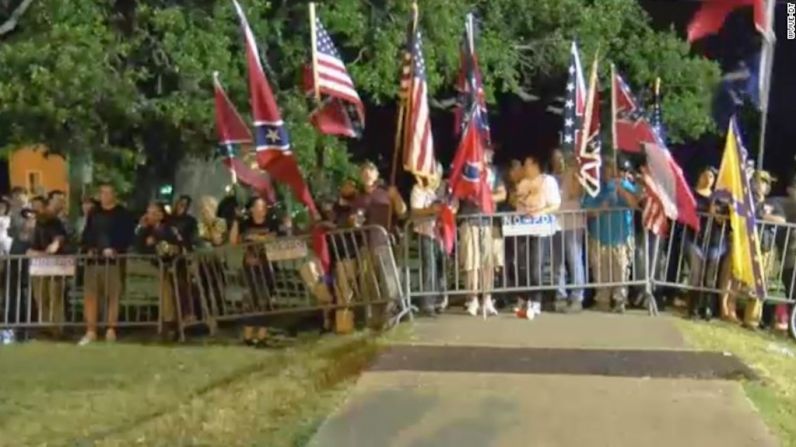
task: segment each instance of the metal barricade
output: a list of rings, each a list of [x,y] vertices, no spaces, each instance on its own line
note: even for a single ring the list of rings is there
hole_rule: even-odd
[[[203,308],[206,312],[209,326],[214,327],[217,322],[236,321],[282,314],[318,311],[327,312],[337,309],[364,308],[367,319],[373,318],[374,311],[389,312],[390,325],[409,314],[400,281],[396,262],[387,232],[381,227],[362,227],[359,228],[331,230],[325,233],[325,242],[330,258],[329,273],[325,275],[321,260],[314,250],[312,236],[308,235],[285,237],[233,246],[228,246],[191,254],[191,270],[197,279]]]
[[[732,233],[728,216],[701,213],[701,228],[698,233],[680,223],[671,226],[668,236],[655,245],[664,267],[654,278],[653,283],[656,287],[661,286],[677,288],[688,292],[690,300],[695,301],[706,295],[744,297],[748,291],[732,283],[731,260]],[[757,228],[761,249],[763,271],[766,285],[766,303],[773,305],[779,304],[791,307],[789,318],[791,330],[795,337],[796,309],[793,305],[796,297],[796,225],[787,223],[775,223],[758,220]]]
[[[422,306],[429,306],[439,298],[445,306],[449,297],[473,297],[479,295],[513,295],[541,302],[543,294],[555,293],[557,298],[582,299],[585,290],[593,289],[597,300],[629,301],[636,297],[649,298],[651,291],[648,277],[650,238],[645,231],[636,232],[634,211],[626,208],[566,211],[538,217],[530,217],[516,213],[458,216],[453,253],[449,256],[442,253],[437,234],[436,222],[433,218],[411,219],[404,229],[402,268],[405,288],[409,291],[410,299],[423,301]],[[658,312],[654,300],[646,299],[650,313]]]
[[[31,256],[12,255],[0,257],[0,329],[50,328],[57,332],[66,327],[86,327],[85,296],[93,298],[97,308],[97,325],[101,327],[113,326],[118,328],[148,326],[160,327],[160,317],[163,268],[159,259],[152,256],[127,254],[109,258],[100,258],[83,255]]]

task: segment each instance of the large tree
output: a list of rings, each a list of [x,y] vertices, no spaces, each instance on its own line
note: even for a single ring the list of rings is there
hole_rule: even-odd
[[[230,2],[207,0],[33,0],[10,31],[0,36],[0,146],[11,147],[25,143],[42,143],[56,153],[91,154],[99,165],[140,169],[147,176],[165,176],[184,153],[211,154],[214,143],[211,72],[217,70],[242,112],[248,112],[244,59],[239,27]],[[465,13],[471,10],[479,16],[481,32],[477,44],[490,102],[500,93],[513,93],[526,100],[538,97],[545,84],[563,82],[570,40],[579,39],[586,63],[598,46],[637,87],[647,85],[658,75],[665,80],[668,94],[663,105],[674,140],[693,138],[711,130],[709,109],[712,90],[719,76],[715,65],[690,54],[688,45],[672,31],[653,31],[647,14],[634,0],[427,0],[419,2],[431,93],[436,107],[449,106],[458,63],[458,42]],[[241,0],[259,41],[301,164],[307,169],[325,169],[338,177],[348,169],[345,142],[328,137],[319,141],[307,121],[308,105],[299,84],[301,65],[308,60],[309,34],[306,4],[292,0]],[[362,96],[372,105],[395,102],[400,57],[410,6],[410,1],[362,0],[337,0],[319,5],[319,12],[343,53]],[[0,22],[4,22],[26,0],[1,0]],[[314,175],[309,178],[316,188],[321,186]],[[324,147],[325,155],[318,158],[317,147]],[[607,82],[607,63],[602,74]]]

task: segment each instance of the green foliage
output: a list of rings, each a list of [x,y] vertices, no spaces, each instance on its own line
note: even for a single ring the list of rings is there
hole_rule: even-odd
[[[212,96],[212,72],[217,70],[231,97],[245,115],[249,109],[242,38],[231,2],[202,0],[69,0],[36,0],[15,31],[4,37],[0,49],[0,147],[43,142],[55,153],[91,152],[96,163],[129,178],[132,165],[117,163],[120,150],[170,171],[184,154],[211,155],[215,139]],[[465,12],[475,10],[481,24],[477,44],[489,101],[494,101],[497,93],[538,94],[546,86],[563,86],[570,40],[577,38],[584,53],[584,63],[589,63],[596,49],[616,64],[637,92],[661,76],[666,94],[663,106],[673,140],[697,137],[711,129],[709,109],[712,89],[719,76],[715,64],[690,55],[688,46],[671,31],[652,31],[647,15],[634,0],[423,0],[419,2],[431,94],[437,99],[450,98],[458,67],[459,43]],[[318,137],[307,121],[308,103],[299,83],[302,65],[308,60],[309,30],[306,3],[294,1],[241,0],[258,41],[301,164],[313,188],[325,195],[336,181],[351,173],[344,140]],[[340,48],[361,94],[367,101],[377,104],[395,102],[401,60],[399,53],[405,39],[410,9],[409,1],[334,0],[318,5],[318,12]],[[607,86],[608,63],[602,66],[603,86]]]

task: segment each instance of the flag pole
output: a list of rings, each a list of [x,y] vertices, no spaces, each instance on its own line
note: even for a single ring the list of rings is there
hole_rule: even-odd
[[[309,11],[311,34],[311,45],[312,69],[314,93],[315,100],[320,103],[321,98],[319,86],[319,77],[317,67],[317,33],[315,3],[309,2]]]
[[[761,122],[759,142],[758,161],[758,169],[763,169],[766,138],[767,119],[770,96],[770,90],[774,59],[776,37],[774,31],[775,0],[766,0],[766,23],[763,32],[763,47],[761,56],[760,67],[759,91],[760,97]]]
[[[617,97],[616,86],[615,65],[612,63],[610,64],[611,88],[611,120],[612,138],[612,142],[614,154],[614,160],[616,164],[616,154],[618,151],[618,142],[616,124],[617,101],[616,100]]]
[[[587,101],[584,120],[583,137],[581,141],[581,146],[577,152],[583,153],[585,151],[590,135],[590,131],[592,119],[592,114],[593,110],[597,76],[597,71],[599,56],[599,47],[596,51],[590,75],[589,86],[587,97]]]

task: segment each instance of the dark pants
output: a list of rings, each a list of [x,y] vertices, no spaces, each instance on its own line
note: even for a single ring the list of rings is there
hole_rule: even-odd
[[[421,262],[422,288],[423,296],[421,305],[424,310],[433,310],[436,306],[438,302],[438,297],[440,278],[439,274],[440,270],[438,265],[440,251],[436,239],[422,235],[418,235],[421,253]]]
[[[545,264],[546,254],[550,245],[550,237],[542,237],[524,236],[517,238],[515,265],[517,284],[518,287],[541,286],[544,284],[544,277],[543,273]],[[531,300],[537,302],[541,302],[545,293],[541,290],[533,290],[529,295]]]

